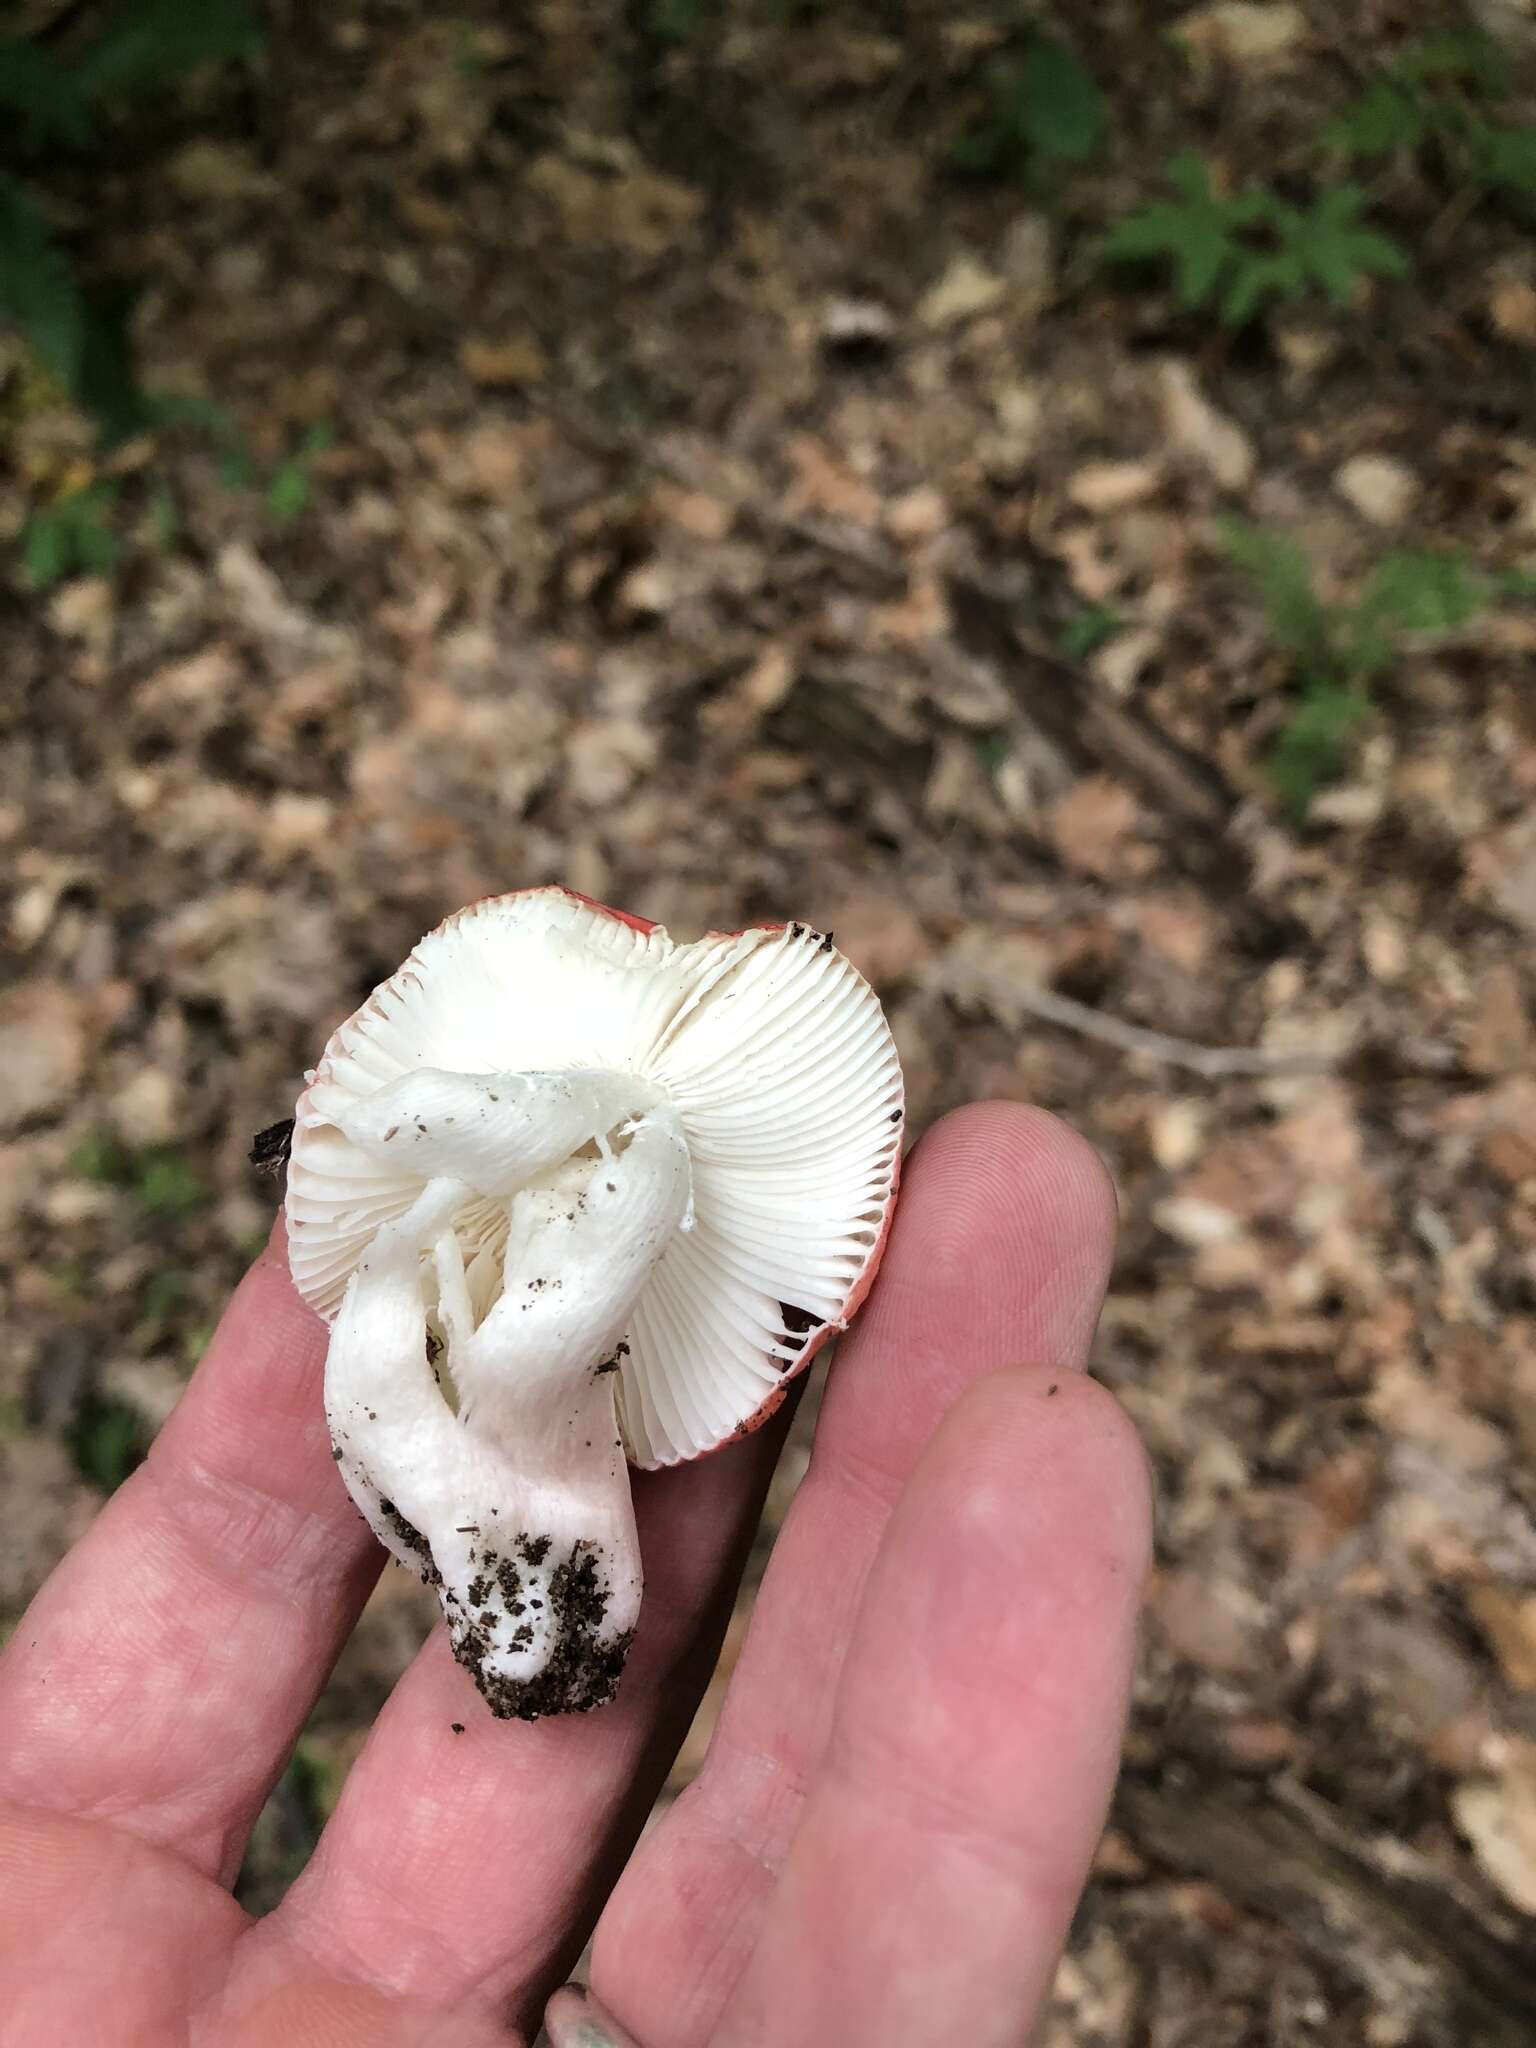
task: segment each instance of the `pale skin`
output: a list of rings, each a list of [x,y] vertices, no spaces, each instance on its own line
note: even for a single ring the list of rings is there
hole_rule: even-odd
[[[242,1283],[198,1374],[152,1451],[40,1593],[0,1658],[0,2003],[11,2048],[508,2048],[526,2040],[594,1925],[593,1993],[644,2048],[1020,2048],[1040,2008],[1101,1827],[1118,1759],[1150,1529],[1145,1459],[1113,1399],[1081,1372],[1109,1268],[1114,1197],[1090,1148],[1044,1114],[992,1103],[945,1118],[916,1148],[880,1279],[833,1371],[809,1472],[780,1535],[703,1774],[636,1848],[636,1838],[708,1674],[780,1436],[775,1425],[695,1466],[635,1481],[646,1581],[642,1620],[618,1704],[585,1716],[511,1725],[493,1720],[437,1632],[393,1691],[309,1866],[276,1913],[253,1923],[229,1893],[251,1825],[380,1567],[381,1554],[335,1475],[320,1399],[326,1332],[294,1296],[278,1240]],[[568,2000],[566,2039],[588,2030]]]

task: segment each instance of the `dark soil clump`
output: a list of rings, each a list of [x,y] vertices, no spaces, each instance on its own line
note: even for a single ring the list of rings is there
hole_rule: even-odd
[[[595,1545],[580,1540],[552,1575],[547,1593],[555,1628],[555,1643],[546,1667],[533,1678],[520,1684],[486,1667],[493,1643],[490,1621],[478,1616],[454,1629],[454,1650],[497,1718],[534,1720],[548,1714],[586,1711],[613,1701],[626,1659],[633,1631],[609,1642],[599,1639],[609,1602],[609,1591],[599,1569],[599,1553]],[[541,1563],[550,1550],[551,1538],[523,1538],[518,1543],[529,1563]],[[515,1567],[504,1559],[492,1568],[498,1580],[509,1572],[521,1593],[521,1581]],[[524,1623],[513,1637],[514,1647],[522,1648],[532,1641],[532,1625]]]

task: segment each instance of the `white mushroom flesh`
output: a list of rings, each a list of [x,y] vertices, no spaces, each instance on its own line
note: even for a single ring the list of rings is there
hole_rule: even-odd
[[[406,1214],[381,1226],[349,1283],[333,1329],[326,1370],[326,1409],[341,1475],[381,1541],[437,1587],[455,1652],[497,1714],[522,1717],[587,1708],[611,1698],[639,1612],[642,1580],[625,1454],[614,1408],[618,1352],[641,1289],[678,1229],[691,1224],[690,1161],[679,1118],[656,1089],[635,1076],[600,1072],[470,1075],[427,1069],[386,1086],[339,1117],[339,1128],[364,1153],[393,1160],[404,1154],[426,1185]],[[456,1224],[470,1205],[491,1201],[506,1217],[498,1287],[487,1274],[472,1288]],[[444,1367],[457,1407],[444,1394]]]

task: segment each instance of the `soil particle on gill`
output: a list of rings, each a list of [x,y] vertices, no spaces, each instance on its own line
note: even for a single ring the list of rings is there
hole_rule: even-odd
[[[379,1512],[399,1541],[421,1560],[422,1583],[435,1586],[441,1584],[441,1575],[434,1562],[430,1546],[424,1535],[402,1514],[390,1499],[380,1496]]]
[[[548,1581],[547,1596],[552,1641],[547,1663],[532,1678],[517,1682],[494,1669],[495,1629],[494,1619],[483,1612],[454,1623],[453,1649],[497,1718],[533,1720],[548,1714],[582,1712],[607,1704],[615,1697],[633,1632],[608,1641],[600,1637],[610,1598],[597,1546],[583,1540],[556,1566]],[[514,1545],[528,1565],[542,1565],[551,1548],[551,1538],[520,1536]],[[483,1564],[499,1583],[507,1573],[520,1594],[523,1581],[510,1559],[486,1557]],[[533,1625],[524,1623],[511,1636],[514,1651],[532,1646]]]

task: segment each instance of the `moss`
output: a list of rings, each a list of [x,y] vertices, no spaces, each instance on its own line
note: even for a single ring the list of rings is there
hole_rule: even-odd
[[[86,1398],[69,1427],[65,1440],[78,1471],[86,1479],[110,1495],[146,1457],[153,1435],[152,1427],[139,1409],[115,1397],[92,1392]]]

